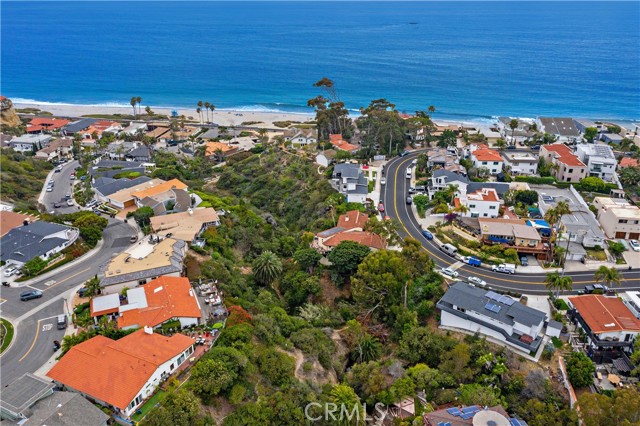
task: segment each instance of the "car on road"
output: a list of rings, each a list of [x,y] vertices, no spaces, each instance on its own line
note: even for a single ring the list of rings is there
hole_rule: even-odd
[[[59,164],[56,168],[55,166],[54,172],[56,173],[60,173],[62,170],[62,168]]]
[[[516,145],[509,145],[505,148],[508,150],[515,150],[517,148]]]
[[[474,256],[464,256],[463,258],[462,256],[462,261],[470,266],[479,267],[481,264],[482,263],[480,259]]]
[[[72,199],[68,199],[66,202],[67,206],[73,206],[74,204],[74,203]]]
[[[444,268],[442,268],[440,272],[443,274],[452,278],[454,278],[458,277],[459,273],[448,267]]]
[[[409,154],[409,151],[406,150],[400,153],[400,157],[403,157]]]
[[[61,204],[57,202],[53,204],[53,207],[56,208],[60,208],[61,206]]]
[[[413,159],[411,163],[412,165],[416,165],[418,161],[418,159],[416,158],[414,159]]]
[[[412,201],[412,197],[411,196],[407,196],[406,200],[406,204],[409,205],[411,205],[413,200]]]
[[[74,179],[75,181],[75,177],[76,178],[74,174],[73,174],[71,175],[70,175],[69,179],[73,181]]]
[[[520,258],[520,262],[522,266],[528,266],[528,258],[527,256],[523,256],[521,257]]]
[[[380,181],[381,186],[382,185],[385,185],[386,184],[386,180],[383,176]]]
[[[536,151],[540,150],[540,145],[532,145],[530,148],[531,150]]]
[[[43,296],[43,292],[39,290],[33,290],[29,291],[23,292],[20,295],[20,300],[22,301],[26,301],[39,298]]]
[[[98,201],[94,199],[87,203],[85,207],[88,208],[92,208],[98,205],[99,203]]]
[[[487,282],[483,280],[478,277],[474,276],[470,276],[468,279],[469,282],[478,286],[482,287],[486,287]]]
[[[101,216],[102,212],[102,211],[96,208],[94,208],[93,207],[92,212],[95,214],[99,216]]]
[[[18,272],[18,268],[16,266],[12,265],[7,265],[7,266],[4,271],[4,275],[8,277],[13,275],[17,273]]]
[[[433,240],[433,234],[430,232],[426,230],[424,230],[423,229],[422,234],[427,240]]]
[[[377,207],[379,212],[381,212],[381,213],[385,211],[385,208],[383,203],[381,202],[379,202],[378,207]]]
[[[634,252],[640,252],[640,242],[637,240],[631,240],[630,239],[629,244]]]
[[[47,192],[51,192],[53,191],[53,187],[51,186],[47,186],[46,191]]]
[[[516,266],[513,264],[501,264],[497,265],[492,265],[491,268],[492,271],[497,272],[510,274],[514,274],[516,270]]]
[[[130,238],[130,243],[134,243],[138,240],[138,236],[136,235],[132,235]]]

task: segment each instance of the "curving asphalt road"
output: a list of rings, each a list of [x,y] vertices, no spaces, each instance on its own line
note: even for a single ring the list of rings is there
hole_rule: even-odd
[[[68,312],[68,307],[64,307],[70,291],[84,283],[98,273],[100,266],[106,263],[115,255],[120,253],[131,245],[129,238],[137,232],[128,224],[116,219],[108,219],[109,223],[103,232],[103,239],[96,250],[73,262],[18,287],[2,287],[0,297],[0,307],[3,317],[12,322],[16,331],[13,343],[0,357],[0,388],[28,372],[35,372],[48,361],[53,354],[53,340],[61,340],[65,330],[56,330],[56,316]],[[46,208],[56,214],[73,212],[78,210],[77,206],[69,207],[65,205],[54,210],[53,203],[59,201],[71,188],[70,174],[77,162],[66,163],[62,172],[52,174],[55,182],[54,192],[46,192],[43,201]],[[30,289],[38,289],[44,291],[41,298],[24,302],[20,301],[20,293]]]
[[[456,269],[462,279],[471,276],[477,276],[486,281],[489,287],[498,289],[515,291],[530,294],[547,294],[544,281],[547,274],[532,274],[518,273],[511,275],[494,272],[486,268],[478,268],[467,265],[441,251],[439,247],[433,240],[429,241],[422,235],[420,227],[411,209],[406,203],[410,181],[406,177],[406,168],[411,165],[412,160],[420,153],[416,151],[404,157],[395,158],[385,165],[386,184],[382,190],[382,200],[385,206],[386,215],[398,221],[401,226],[400,234],[403,238],[409,236],[421,242],[423,247],[438,266],[445,267],[458,263],[463,265]],[[573,293],[589,284],[594,284],[593,271],[565,273],[573,278],[573,291],[567,293]],[[640,289],[640,269],[631,271],[621,271],[623,276],[621,288],[626,290]]]

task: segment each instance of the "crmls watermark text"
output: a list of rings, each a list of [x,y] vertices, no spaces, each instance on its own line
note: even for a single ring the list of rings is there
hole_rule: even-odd
[[[313,421],[326,420],[355,422],[379,420],[385,418],[387,414],[387,407],[381,403],[376,403],[372,415],[367,414],[367,408],[366,404],[357,404],[352,406],[348,406],[344,404],[326,403],[322,404],[317,402],[313,402],[306,405],[304,411],[307,419]]]

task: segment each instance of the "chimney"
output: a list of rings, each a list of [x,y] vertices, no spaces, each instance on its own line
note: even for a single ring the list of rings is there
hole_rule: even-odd
[[[151,335],[153,334],[153,328],[148,326],[144,326],[144,333]]]

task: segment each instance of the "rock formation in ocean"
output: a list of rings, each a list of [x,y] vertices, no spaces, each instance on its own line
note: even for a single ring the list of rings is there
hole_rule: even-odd
[[[20,119],[16,113],[11,100],[3,96],[0,96],[0,125],[3,127],[16,127],[22,124]]]

